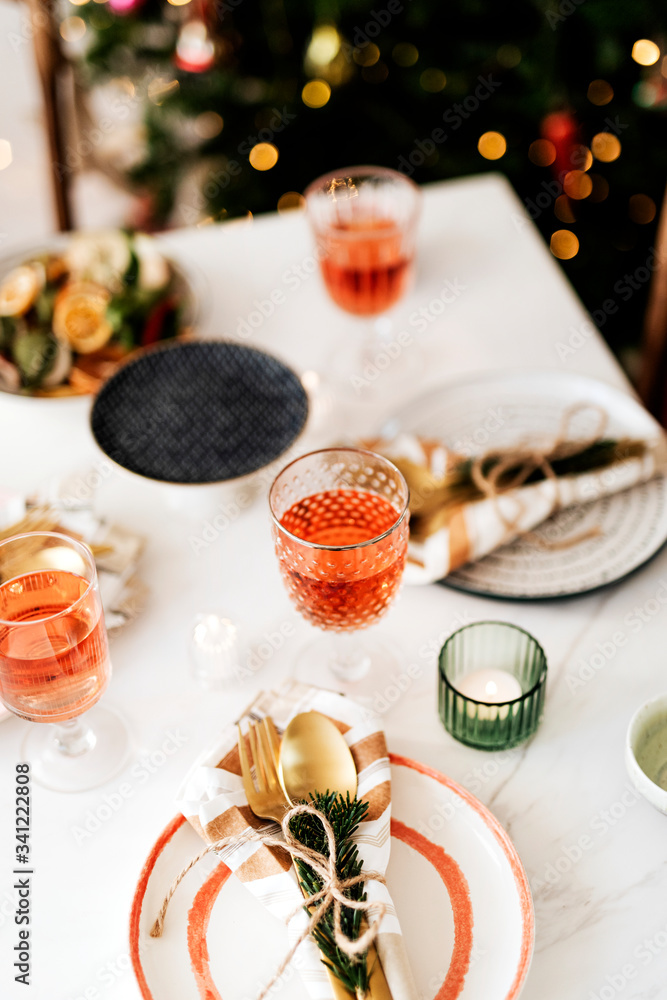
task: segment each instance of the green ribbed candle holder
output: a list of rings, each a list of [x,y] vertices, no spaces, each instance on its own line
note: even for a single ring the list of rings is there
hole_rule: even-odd
[[[446,730],[456,739],[473,747],[490,750],[506,749],[522,742],[535,732],[543,713],[547,671],[546,654],[536,639],[523,629],[506,622],[483,621],[464,626],[449,637],[440,651],[439,662],[439,713]]]

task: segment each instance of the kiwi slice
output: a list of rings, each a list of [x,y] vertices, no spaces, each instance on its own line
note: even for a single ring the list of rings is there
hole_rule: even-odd
[[[16,336],[12,346],[12,356],[21,376],[22,383],[26,387],[38,387],[54,366],[59,352],[59,344],[56,337],[49,331],[33,331]]]

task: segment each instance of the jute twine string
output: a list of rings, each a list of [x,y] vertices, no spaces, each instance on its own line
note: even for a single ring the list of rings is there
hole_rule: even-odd
[[[558,477],[553,469],[553,463],[580,453],[600,440],[608,424],[608,416],[604,409],[595,403],[579,402],[569,407],[563,412],[559,428],[551,444],[546,448],[527,447],[519,445],[515,449],[489,453],[476,457],[472,464],[471,476],[477,488],[487,498],[496,501],[502,495],[523,485],[535,471],[541,470],[545,478],[554,482],[556,493],[552,514],[562,507]],[[601,535],[600,526],[594,526],[564,540],[546,540],[533,531],[523,533],[523,538],[529,538],[544,548],[553,550],[564,549],[574,546],[587,539]],[[568,432],[573,419],[577,413],[590,410],[598,414],[597,424],[586,438],[568,441]],[[507,516],[496,502],[498,514],[509,533],[520,533],[519,525],[526,508],[519,498],[515,497],[517,511],[514,517]],[[514,468],[515,473],[508,482],[500,483],[501,477]],[[498,458],[486,474],[482,468],[493,458]]]
[[[284,840],[256,831],[226,837],[210,844],[184,867],[171,884],[149,935],[154,938],[161,937],[169,904],[178,886],[188,872],[210,852],[216,852],[226,847],[258,842],[265,846],[278,848],[309,865],[322,881],[322,889],[300,903],[288,917],[288,923],[304,906],[309,909],[319,902],[311,914],[308,923],[288,952],[272,977],[257,996],[257,1000],[264,1000],[291,962],[301,944],[308,937],[332,906],[334,917],[334,936],[337,946],[347,957],[354,959],[369,948],[376,938],[387,908],[385,903],[353,900],[344,895],[345,890],[370,879],[385,884],[385,877],[376,872],[364,872],[352,878],[339,879],[336,870],[337,845],[334,831],[325,815],[310,805],[300,804],[286,812],[282,822]],[[307,847],[295,838],[290,829],[290,822],[296,815],[308,814],[317,817],[322,824],[327,838],[329,853],[328,857]],[[368,913],[373,907],[378,914],[362,935],[356,939],[351,939],[342,931],[341,920],[343,906]]]

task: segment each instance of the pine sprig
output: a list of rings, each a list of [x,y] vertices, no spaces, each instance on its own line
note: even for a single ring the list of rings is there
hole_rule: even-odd
[[[311,794],[311,805],[326,816],[334,831],[337,852],[336,869],[338,877],[343,881],[361,874],[362,864],[352,837],[368,811],[369,803],[340,794],[327,792]],[[367,951],[352,959],[342,952],[335,943],[333,909],[331,907],[314,930],[312,935],[323,956],[324,963],[354,997],[363,998],[369,989],[369,975],[367,965]],[[310,814],[296,815],[290,822],[291,833],[305,846],[329,858],[328,842],[321,820]],[[302,890],[310,898],[322,889],[322,879],[305,863],[297,858],[296,866]],[[340,926],[347,937],[355,940],[359,935],[362,916],[361,911],[343,907]],[[361,901],[366,899],[363,881],[345,890],[345,895],[352,900]]]
[[[461,459],[441,478],[436,477],[430,470],[407,459],[393,458],[394,462],[406,479],[410,488],[411,538],[421,542],[450,522],[452,517],[463,505],[481,500],[485,497],[472,477],[473,461],[468,459]],[[596,442],[570,455],[549,460],[554,473],[558,477],[599,470],[628,459],[643,456],[648,448],[644,441],[626,439],[614,440],[605,439]],[[512,487],[513,480],[522,467],[523,459],[518,459],[516,465],[508,467],[498,479],[496,485],[499,493]],[[483,475],[488,476],[503,455],[498,453],[483,460],[481,470]],[[545,479],[545,471],[539,466],[527,476],[521,485],[528,485]]]

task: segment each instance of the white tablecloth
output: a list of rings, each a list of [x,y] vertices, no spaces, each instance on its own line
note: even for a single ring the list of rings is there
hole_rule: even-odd
[[[534,891],[537,927],[536,950],[524,993],[526,1000],[667,996],[666,819],[629,792],[622,755],[629,715],[640,702],[664,689],[664,609],[655,597],[665,593],[666,552],[630,579],[598,593],[565,602],[501,604],[436,587],[405,589],[384,626],[401,637],[409,661],[421,668],[405,696],[384,715],[390,749],[436,767],[470,788],[504,824],[521,855]],[[99,509],[149,537],[141,571],[152,592],[145,614],[113,641],[114,675],[106,701],[123,709],[138,744],[128,768],[102,789],[68,796],[33,788],[33,984],[30,990],[13,982],[13,778],[26,723],[12,718],[0,727],[0,997],[42,1000],[135,1000],[139,995],[128,960],[127,927],[131,898],[142,863],[160,831],[174,813],[173,799],[178,784],[197,754],[249,699],[255,687],[272,686],[289,674],[294,653],[309,635],[309,627],[295,616],[280,580],[272,548],[265,500],[260,499],[233,522],[206,551],[196,555],[188,539],[193,526],[140,482],[111,473],[101,478]],[[397,328],[415,329],[409,318],[451,282],[460,291],[421,336],[428,364],[413,393],[466,373],[488,369],[536,367],[586,373],[630,391],[602,338],[590,331],[581,305],[503,177],[488,175],[426,188],[416,286],[398,311]],[[318,369],[351,322],[328,303],[310,263],[311,245],[303,217],[292,215],[177,232],[163,238],[172,251],[199,266],[212,285],[208,335],[232,335],[279,290],[273,312],[254,330],[252,339],[303,369]],[[442,641],[456,626],[483,617],[510,619],[536,635],[547,652],[550,670],[545,719],[528,749],[508,756],[483,753],[458,744],[444,731],[436,711],[435,658]],[[26,490],[61,469],[82,466],[96,457],[81,405],[64,403],[56,412],[34,402],[0,400],[2,484]],[[288,622],[294,630],[243,691],[205,694],[188,678],[186,636],[196,611],[219,608],[245,624],[247,640],[256,643]],[[352,413],[333,412],[315,429],[321,438],[377,427],[384,415],[377,407]],[[621,648],[610,641],[619,628],[628,636]],[[579,344],[572,353],[557,346]],[[131,794],[114,795],[123,784]]]

